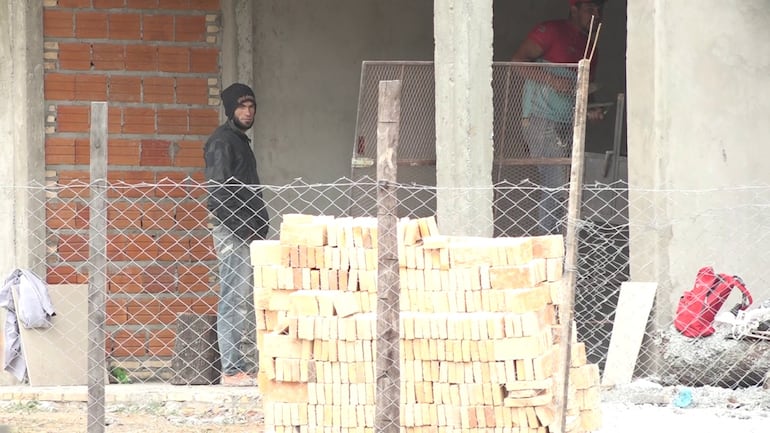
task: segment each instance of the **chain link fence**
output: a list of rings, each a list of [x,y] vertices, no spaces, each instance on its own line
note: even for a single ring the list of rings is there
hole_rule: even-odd
[[[190,178],[182,180],[141,183],[110,182],[106,187],[106,267],[95,270],[89,251],[89,222],[93,217],[89,183],[62,180],[20,188],[3,187],[5,194],[29,196],[30,270],[46,282],[57,314],[50,330],[19,328],[27,370],[25,380],[32,386],[86,384],[89,344],[96,342],[88,335],[88,314],[105,315],[105,378],[114,383],[218,384],[222,375],[216,329],[218,308],[221,308],[219,270],[206,200],[210,186]],[[717,323],[714,336],[687,339],[673,328],[674,312],[679,295],[691,288],[699,264],[713,264],[719,272],[739,273],[755,296],[754,312],[763,300],[761,288],[767,283],[762,273],[764,251],[761,236],[754,236],[747,226],[763,227],[769,189],[764,187],[701,191],[636,191],[625,183],[585,185],[583,192],[575,305],[576,339],[585,345],[587,360],[604,369],[615,323],[621,285],[635,273],[659,284],[656,301],[645,328],[639,356],[635,358],[635,377],[652,377],[667,384],[708,385],[736,387],[760,384],[770,362],[765,335],[768,317],[746,314],[742,324]],[[354,181],[345,178],[331,184],[307,184],[300,180],[286,186],[261,186],[272,224],[266,239],[277,241],[287,214],[323,215],[339,218],[357,216],[376,217],[376,208],[360,204],[377,202],[377,182],[366,178]],[[496,195],[506,200],[506,206],[494,210],[495,220],[477,223],[494,225],[500,234],[512,228],[522,236],[540,234],[534,219],[517,218],[534,211],[527,203],[550,189],[528,182],[494,184]],[[421,218],[434,213],[436,187],[397,183],[398,217]],[[88,312],[88,282],[95,272],[103,273],[106,310]],[[260,276],[275,279],[277,284],[331,285],[314,274]],[[250,308],[291,309],[286,297],[257,298]],[[289,260],[313,260],[317,267],[331,258],[316,250],[305,250]],[[735,243],[728,245],[699,238],[712,230],[726,230]],[[282,317],[261,316],[253,323],[258,329],[275,328]],[[372,257],[348,257],[348,268],[353,259],[363,268]],[[260,356],[244,350],[255,369]],[[724,313],[734,304],[735,293],[725,302]],[[653,244],[661,249],[655,253],[643,250]],[[286,406],[286,416],[293,419],[293,408]],[[317,371],[312,374],[337,374],[342,372]],[[298,370],[297,378],[312,373]],[[607,223],[608,208],[615,215]],[[746,334],[749,324],[757,332]],[[351,340],[350,351],[359,350]],[[664,267],[660,256],[669,257]]]
[[[131,172],[111,173],[107,182],[88,183],[62,175],[41,186],[0,187],[4,197],[23,197],[29,256],[21,259],[33,274],[13,273],[0,315],[23,320],[28,316],[23,307],[37,274],[45,283],[56,312],[51,328],[37,329],[4,322],[4,345],[10,349],[18,379],[33,386],[89,384],[89,431],[99,431],[104,419],[104,384],[164,383],[174,385],[258,384],[265,399],[265,423],[270,430],[295,432],[331,425],[344,429],[383,427],[417,431],[440,419],[444,431],[520,426],[555,426],[555,412],[530,403],[552,397],[550,386],[525,379],[529,389],[514,389],[517,380],[558,374],[556,354],[531,352],[532,365],[505,358],[489,363],[502,383],[499,390],[486,388],[481,360],[501,347],[500,331],[450,317],[420,316],[443,311],[511,313],[482,289],[493,287],[487,265],[474,267],[481,277],[448,272],[440,252],[434,256],[400,248],[408,228],[392,219],[420,221],[419,232],[436,235],[442,228],[430,226],[441,189],[435,187],[434,71],[432,62],[364,62],[351,178],[327,184],[307,184],[300,179],[283,186],[240,186],[253,194],[262,193],[270,220],[266,236],[250,249],[210,216],[206,197],[220,187],[191,178],[145,183],[131,181]],[[640,190],[612,177],[610,182],[583,185],[581,215],[574,223],[578,233],[577,269],[564,269],[564,256],[547,257],[546,282],[556,283],[562,271],[576,272],[574,310],[575,333],[569,381],[577,387],[567,394],[567,431],[592,431],[598,423],[599,379],[617,359],[617,340],[629,375],[671,384],[743,387],[761,383],[770,364],[765,340],[770,339],[770,317],[761,306],[718,316],[712,336],[685,337],[674,326],[676,306],[701,266],[712,265],[720,272],[739,273],[761,304],[765,265],[760,236],[748,228],[766,226],[764,211],[770,190],[763,187],[700,191]],[[565,233],[576,65],[497,63],[493,65],[494,115],[493,207],[490,221],[474,221],[489,227],[497,239],[542,238]],[[401,81],[397,182],[375,182],[377,130],[377,84],[384,79]],[[623,284],[632,280],[658,284],[649,314]],[[724,314],[739,300],[724,275],[713,284]],[[556,325],[559,320],[546,314],[535,319],[538,325]],[[400,319],[392,308],[378,311],[384,300],[400,304]],[[470,197],[480,192],[469,188],[450,192],[457,197]],[[478,288],[478,296],[455,290],[466,283]],[[376,207],[386,199],[393,203],[394,216]],[[379,336],[396,333],[387,340],[398,344],[375,346]],[[400,286],[395,299],[379,288]],[[618,159],[602,171],[619,174]],[[376,408],[375,401],[404,402]],[[412,245],[430,249],[417,236]],[[334,297],[318,294],[333,290],[342,294]],[[540,337],[558,340],[559,331]],[[513,323],[509,334],[523,334]]]

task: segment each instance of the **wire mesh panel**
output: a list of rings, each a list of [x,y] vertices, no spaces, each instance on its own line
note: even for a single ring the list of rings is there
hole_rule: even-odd
[[[566,196],[570,162],[576,87],[577,65],[566,64],[495,62],[492,67],[494,149],[493,182],[521,182],[526,180],[549,188],[522,194],[496,194],[495,233],[506,236],[560,232],[566,208]],[[362,65],[361,83],[352,164],[352,178],[358,179],[364,176],[372,177],[376,158],[376,91],[379,80],[399,79],[403,82],[402,123],[399,147],[399,182],[424,185],[435,185],[435,82],[433,62],[403,62],[365,61]],[[526,203],[538,212],[520,212]],[[360,201],[360,197],[353,197],[354,202]]]
[[[435,91],[433,62],[415,62],[365,61],[362,65],[362,71],[358,107],[354,150],[353,158],[376,159],[377,128],[378,86],[380,81],[397,80],[402,82],[401,121],[398,156],[399,164],[408,165],[435,165]],[[374,168],[373,163],[366,167],[359,167],[354,164],[353,168]],[[360,160],[361,165],[372,161]]]

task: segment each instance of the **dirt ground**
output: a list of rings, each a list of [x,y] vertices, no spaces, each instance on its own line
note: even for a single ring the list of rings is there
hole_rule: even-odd
[[[144,432],[165,433],[215,432],[220,433],[253,432],[264,432],[263,416],[261,406],[247,411],[222,405],[179,403],[169,402],[144,405],[110,405],[105,415],[107,426],[105,431],[111,433],[140,433]],[[87,409],[85,403],[15,402],[0,403],[0,433],[82,433],[87,431]]]
[[[638,433],[680,431],[766,433],[770,424],[770,391],[762,388],[749,388],[736,390],[708,387],[692,389],[693,401],[689,407],[680,408],[671,403],[682,387],[665,387],[649,381],[638,381],[626,386],[602,390],[602,428],[594,433]],[[109,405],[105,415],[108,433],[200,433],[265,432],[261,401],[251,403],[155,402],[144,404]],[[0,402],[0,425],[8,425],[11,429],[0,427],[0,433],[82,433],[87,431],[87,412],[85,403],[19,402]]]

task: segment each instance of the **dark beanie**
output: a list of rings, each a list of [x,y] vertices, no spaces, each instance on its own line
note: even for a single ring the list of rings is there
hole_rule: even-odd
[[[247,85],[240,83],[234,83],[221,92],[221,98],[223,103],[227,119],[232,118],[235,110],[239,105],[245,101],[249,100],[255,103],[255,96],[253,90]]]

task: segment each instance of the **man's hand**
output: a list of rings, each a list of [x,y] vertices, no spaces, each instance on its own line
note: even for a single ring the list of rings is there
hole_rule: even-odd
[[[574,92],[576,88],[576,84],[575,80],[550,74],[548,76],[547,83],[551,88],[557,92],[562,93],[567,93]]]
[[[596,107],[598,108],[592,108],[587,111],[587,119],[592,122],[599,121],[603,120],[605,115],[605,109],[600,107]]]

